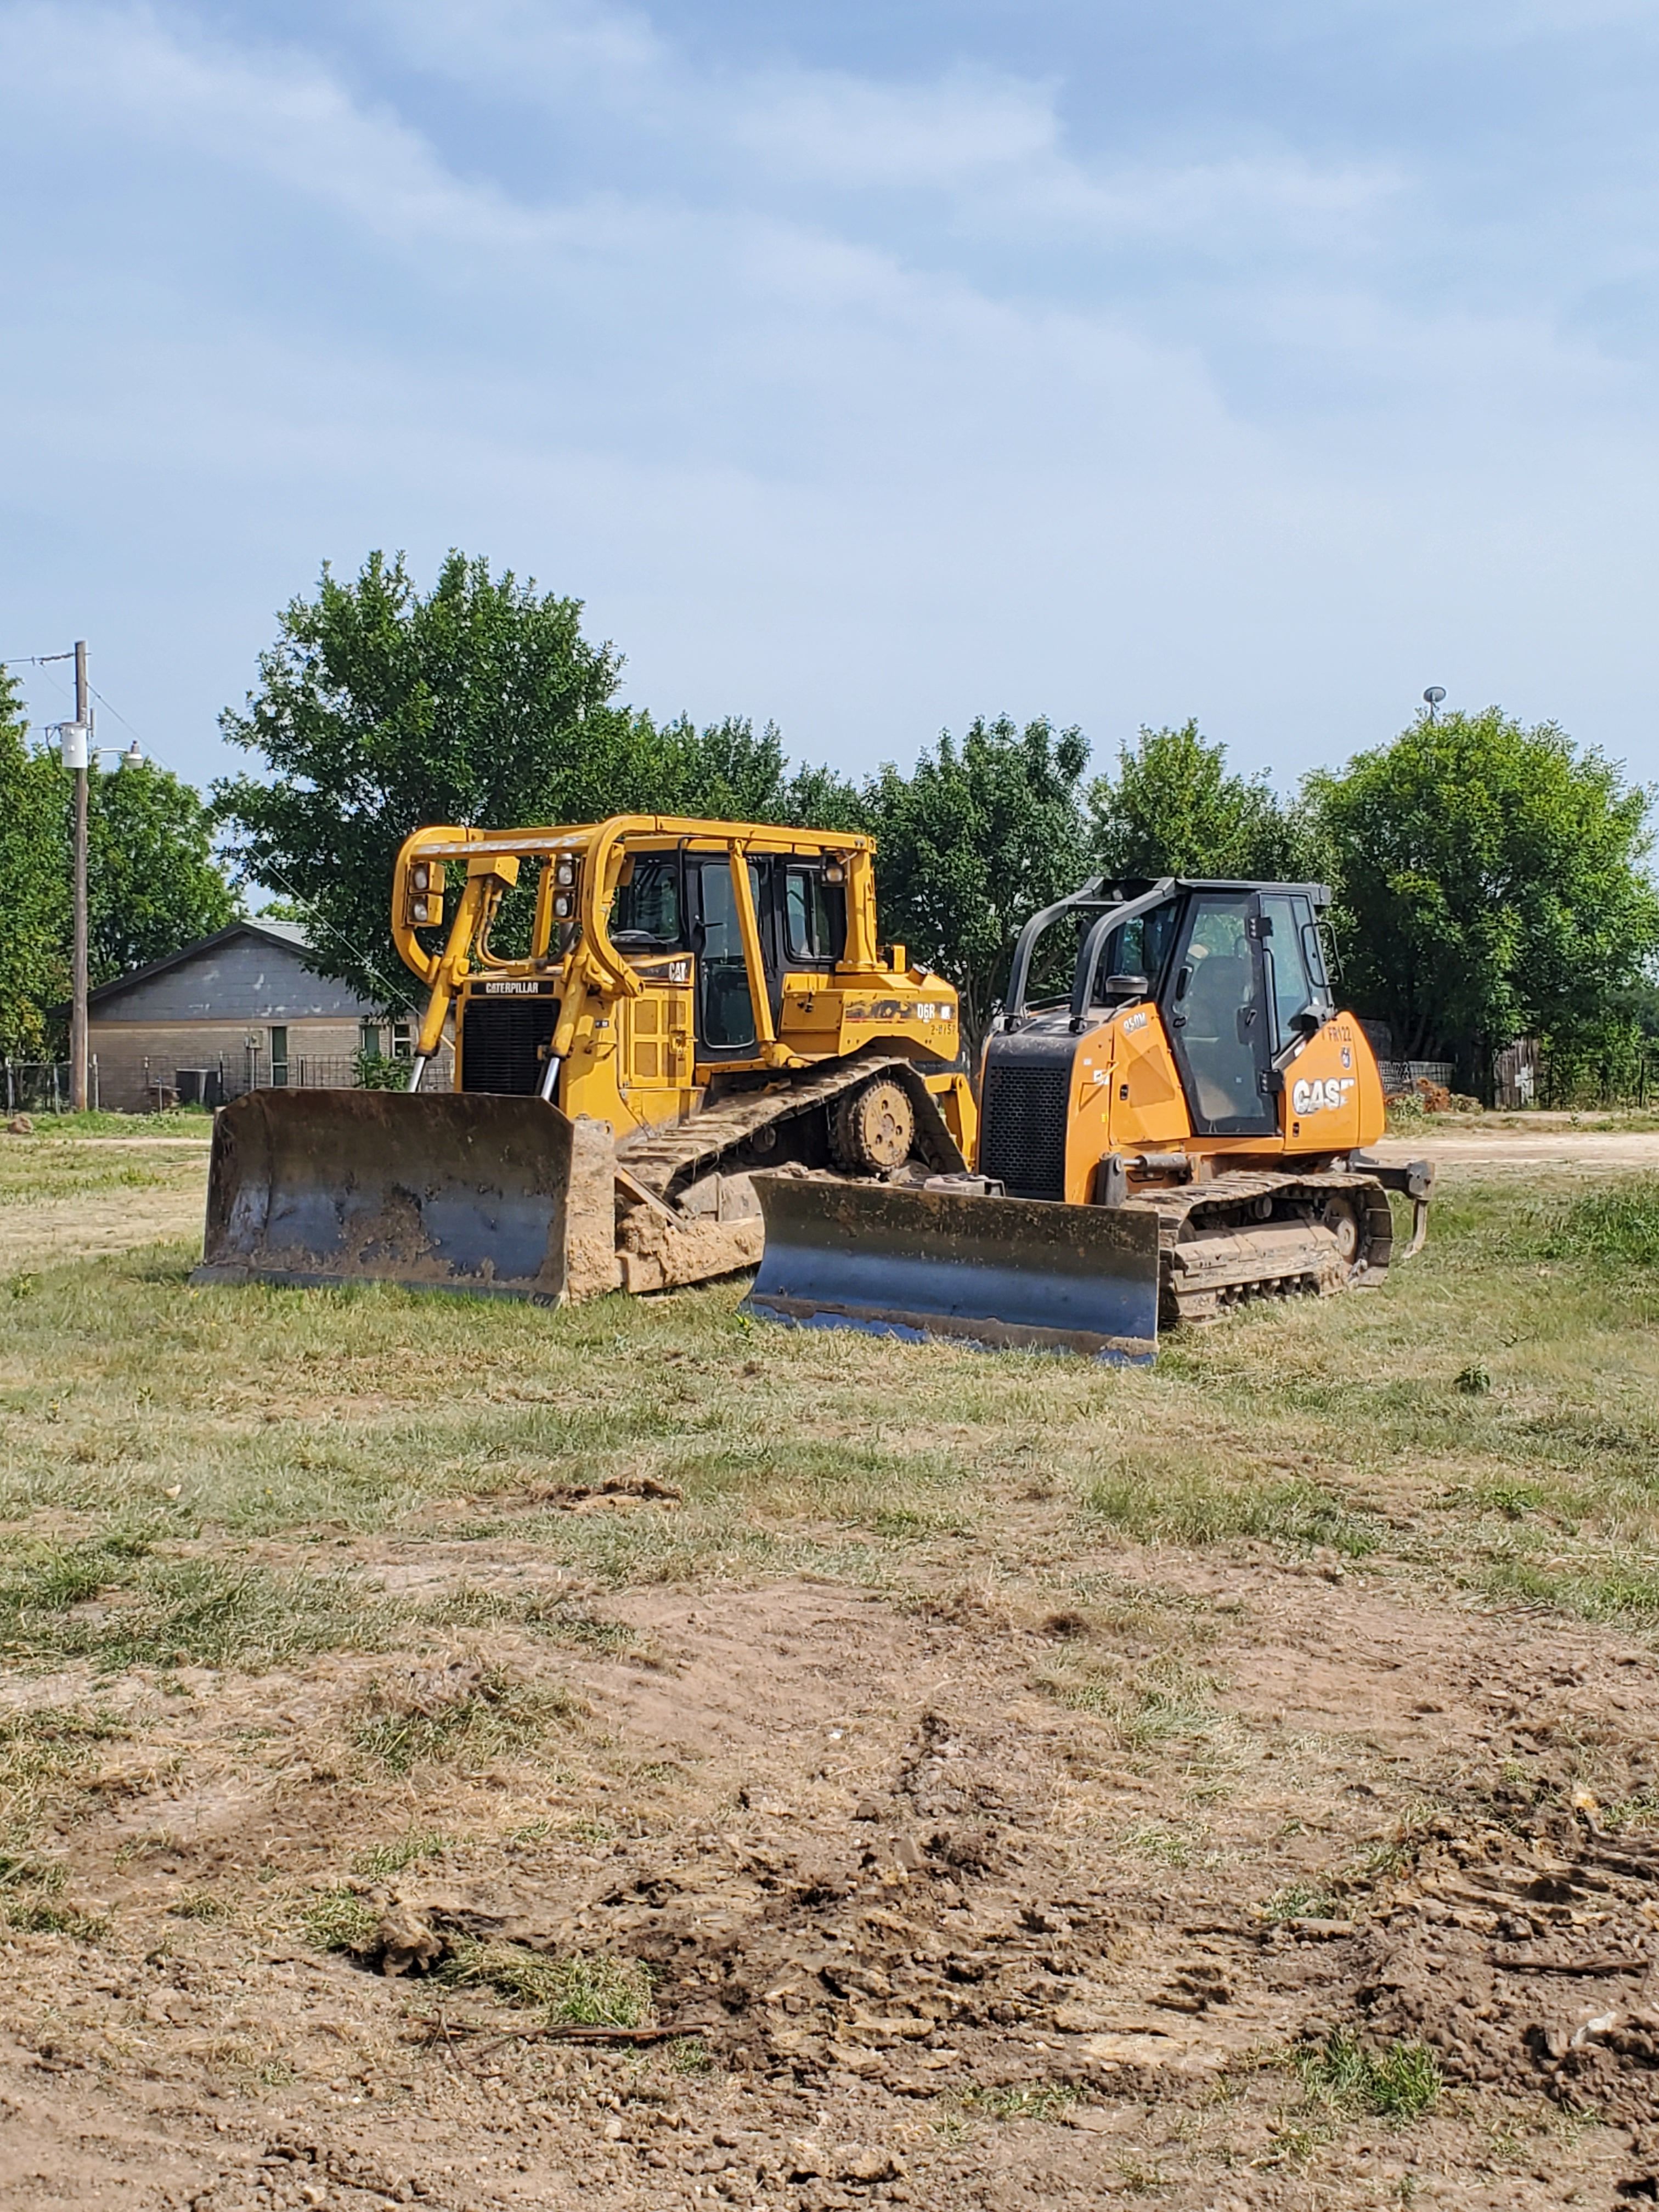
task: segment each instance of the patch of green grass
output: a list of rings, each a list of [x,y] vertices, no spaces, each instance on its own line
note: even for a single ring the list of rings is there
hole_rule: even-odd
[[[1377,1550],[1381,1539],[1371,1516],[1356,1512],[1330,1494],[1307,1482],[1235,1483],[1187,1472],[1170,1480],[1163,1474],[1121,1472],[1096,1480],[1086,1487],[1081,1500],[1085,1512],[1143,1540],[1174,1541],[1195,1546],[1250,1538],[1274,1540],[1304,1547],[1322,1547],[1357,1558]]]
[[[1045,2081],[1004,2085],[994,2089],[969,2091],[963,2101],[974,2112],[1000,2121],[1030,2120],[1047,2123],[1059,2123],[1079,2100],[1080,2092],[1069,2083]]]
[[[715,2058],[700,2036],[675,2038],[666,2047],[665,2056],[671,2067],[679,2074],[696,2078],[705,2077],[714,2070]]]
[[[33,1115],[34,1138],[45,1144],[82,1137],[131,1136],[191,1136],[207,1141],[211,1136],[213,1116],[210,1109],[183,1107],[159,1113],[126,1113],[107,1109]]]
[[[313,1893],[302,1905],[301,1921],[309,1939],[319,1950],[357,1954],[368,1951],[379,1923],[379,1913],[365,1897],[347,1886],[338,1885]]]
[[[1142,1750],[1170,1740],[1188,1741],[1211,1735],[1225,1720],[1214,1704],[1215,1682],[1175,1654],[1163,1653],[1146,1662],[1128,1662],[1114,1654],[1071,1648],[1061,1662],[1038,1677],[1039,1687],[1073,1708],[1096,1715],[1108,1723],[1113,1739],[1121,1747]]]
[[[504,1624],[531,1628],[556,1642],[610,1654],[627,1649],[637,1640],[635,1632],[624,1623],[596,1615],[568,1598],[543,1590],[490,1588],[465,1584],[421,1608],[421,1619],[435,1626],[454,1628],[484,1628]]]
[[[1343,1917],[1344,1908],[1341,1900],[1322,1884],[1303,1879],[1288,1885],[1262,1902],[1257,1909],[1262,1920],[1275,1923],[1295,1919],[1324,1919]]]
[[[1659,1571],[1638,1562],[1587,1560],[1560,1565],[1548,1565],[1512,1557],[1490,1564],[1476,1579],[1492,1595],[1542,1604],[1593,1620],[1650,1620],[1659,1614]]]
[[[1532,1217],[1530,1246],[1541,1258],[1589,1261],[1620,1269],[1659,1270],[1659,1176],[1647,1176],[1561,1200]]]
[[[491,1668],[465,1692],[425,1711],[410,1703],[401,1684],[377,1685],[351,1732],[352,1741],[365,1757],[398,1776],[417,1766],[441,1763],[465,1753],[469,1759],[510,1755],[541,1740],[554,1725],[570,1723],[579,1710],[568,1692],[557,1686],[516,1681],[500,1668]]]
[[[75,1544],[39,1546],[15,1562],[0,1586],[0,1644],[10,1656],[40,1662],[85,1656],[103,1671],[183,1664],[264,1668],[317,1650],[373,1647],[384,1633],[386,1608],[349,1577],[282,1574],[213,1558],[167,1556],[153,1553],[149,1538],[117,1532]]]
[[[125,1724],[108,1713],[83,1708],[40,1707],[12,1712],[0,1721],[0,1840],[20,1845],[27,1843],[49,1804],[94,1763],[100,1747],[127,1735]],[[33,1863],[21,1855],[0,1851],[0,1881],[19,1877]]]
[[[362,1854],[353,1862],[353,1872],[368,1880],[384,1881],[412,1866],[439,1856],[454,1846],[457,1839],[436,1830],[414,1831]]]
[[[0,1897],[0,1923],[19,1933],[64,1935],[78,1942],[94,1944],[106,1941],[112,1931],[108,1916],[88,1913],[71,1906],[51,1904],[38,1897],[32,1899]]]
[[[1435,2107],[1443,2086],[1440,2069],[1432,2052],[1419,2042],[1395,2042],[1378,2051],[1364,2045],[1350,2029],[1338,2029],[1322,2043],[1296,2052],[1293,2061],[1309,2100],[1350,2112],[1363,2112],[1404,2122],[1419,2118]]]
[[[489,1987],[512,2002],[541,2009],[551,2024],[635,2027],[650,2025],[654,1999],[648,1971],[639,1962],[606,1954],[548,1956],[508,1942],[485,1943],[466,1939],[458,1943],[438,1970],[437,1978],[455,1987]]]

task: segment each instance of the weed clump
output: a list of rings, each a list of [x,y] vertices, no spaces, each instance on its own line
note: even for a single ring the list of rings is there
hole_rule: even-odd
[[[485,1943],[468,1939],[455,1944],[436,1976],[453,1987],[489,1988],[511,2002],[541,2009],[550,2024],[631,2028],[650,2025],[654,1997],[648,1970],[639,1962],[605,1954],[550,1957],[510,1943]]]
[[[1618,1267],[1659,1271],[1659,1177],[1645,1176],[1577,1196],[1534,1217],[1530,1242],[1538,1256],[1547,1259],[1588,1260]]]
[[[1015,2083],[988,2090],[970,2092],[964,2102],[978,2114],[1001,2121],[1030,2120],[1049,2123],[1060,2122],[1079,2099],[1079,2092],[1070,2084],[1050,2081],[1030,2083]]]
[[[1298,1919],[1329,1919],[1341,1917],[1344,1909],[1341,1900],[1330,1890],[1318,1882],[1304,1880],[1292,1882],[1263,1901],[1257,1910],[1261,1919],[1272,1925]]]
[[[1418,2119],[1435,2107],[1443,2086],[1439,2067],[1431,2052],[1419,2042],[1396,2042],[1378,2051],[1365,2046],[1349,2029],[1338,2029],[1322,2044],[1296,2052],[1293,2062],[1309,2100],[1346,2112],[1363,2112],[1404,2122]]]
[[[393,1775],[405,1775],[416,1766],[440,1764],[463,1753],[472,1758],[509,1755],[538,1742],[553,1725],[573,1718],[576,1702],[562,1688],[515,1681],[503,1668],[471,1666],[453,1670],[453,1680],[395,1680],[375,1686],[351,1735],[357,1750]]]
[[[370,1948],[379,1921],[378,1911],[366,1898],[350,1887],[337,1886],[314,1893],[302,1908],[301,1917],[307,1936],[318,1948],[329,1952],[362,1954]]]
[[[354,1863],[354,1872],[368,1880],[384,1881],[428,1859],[437,1857],[453,1847],[456,1838],[435,1831],[411,1831],[404,1836],[365,1851]]]
[[[1097,1480],[1084,1492],[1084,1510],[1139,1539],[1200,1545],[1249,1538],[1276,1540],[1304,1547],[1327,1547],[1352,1558],[1377,1550],[1380,1539],[1371,1517],[1356,1513],[1314,1485],[1296,1481],[1251,1486],[1207,1481],[1194,1477],[1172,1483],[1121,1474]]]
[[[38,1662],[86,1657],[102,1671],[188,1664],[264,1668],[319,1650],[372,1647],[383,1632],[382,1613],[349,1577],[283,1575],[211,1559],[159,1556],[146,1535],[117,1531],[71,1545],[43,1545],[21,1557],[0,1583],[0,1643],[11,1656]]]

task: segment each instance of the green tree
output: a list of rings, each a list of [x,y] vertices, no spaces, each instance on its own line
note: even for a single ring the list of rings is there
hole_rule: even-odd
[[[769,722],[758,735],[748,719],[729,718],[700,730],[685,716],[656,730],[653,773],[656,781],[649,809],[717,819],[773,823],[812,828],[846,828],[858,825],[860,798],[854,787],[827,769],[790,769],[776,726]]]
[[[1006,717],[972,722],[959,745],[946,731],[907,778],[890,763],[866,783],[861,796],[862,817],[877,836],[877,883],[883,934],[951,979],[961,993],[964,1030],[971,1042],[984,1034],[1021,925],[1042,906],[1080,886],[1088,872],[1087,839],[1079,792],[1088,750],[1079,730],[1055,731],[1045,718],[1019,727]]]
[[[1650,796],[1593,748],[1582,750],[1553,723],[1529,728],[1498,709],[1419,719],[1389,744],[1357,756],[1343,772],[1310,777],[1307,794],[1318,811],[1337,872],[1349,994],[1360,1011],[1389,1022],[1401,1055],[1452,1060],[1463,1089],[1485,1089],[1492,1053],[1522,1034],[1537,1034],[1560,1053],[1583,1053],[1621,1020],[1620,996],[1633,990],[1659,943],[1659,897],[1647,870]]]
[[[389,897],[394,856],[404,836],[424,822],[507,826],[593,821],[620,811],[659,811],[840,827],[854,801],[851,787],[825,772],[791,773],[776,728],[733,718],[699,729],[685,716],[663,725],[614,701],[623,663],[612,648],[582,637],[580,601],[546,595],[456,551],[448,556],[431,591],[422,596],[398,558],[374,553],[351,584],[324,568],[316,595],[290,603],[244,712],[228,710],[221,722],[231,742],[262,757],[274,774],[228,778],[215,787],[219,817],[232,827],[243,874],[272,886],[312,932],[313,963],[390,1008],[409,994],[389,942]],[[504,949],[526,927],[530,898],[523,886],[505,904],[495,941]]]
[[[214,856],[214,812],[193,787],[166,769],[148,763],[91,777],[88,796],[88,934],[90,979],[94,986],[158,959],[228,925],[243,909]]]
[[[62,927],[68,912],[66,861],[58,833],[65,777],[50,756],[30,749],[17,684],[0,665],[0,1054],[19,1057],[40,1056],[46,1048],[46,1008],[70,988]]]
[[[1111,878],[1154,878],[1164,875],[1279,880],[1304,878],[1316,869],[1310,825],[1298,808],[1283,807],[1265,780],[1228,774],[1224,744],[1206,742],[1194,720],[1177,728],[1141,729],[1134,745],[1120,747],[1117,769],[1095,777],[1086,792],[1092,850],[1099,866]]]
[[[622,664],[611,648],[582,637],[580,605],[452,551],[429,593],[418,592],[402,561],[374,552],[352,583],[340,582],[325,564],[314,597],[295,599],[280,617],[277,642],[259,658],[259,685],[242,712],[226,710],[221,724],[230,742],[262,757],[274,774],[224,779],[214,790],[220,818],[232,827],[241,871],[303,904],[313,930],[313,963],[389,1007],[408,996],[389,939],[389,899],[394,856],[404,836],[423,823],[500,825],[584,821],[658,802],[650,770],[661,749],[650,721],[612,703]]]

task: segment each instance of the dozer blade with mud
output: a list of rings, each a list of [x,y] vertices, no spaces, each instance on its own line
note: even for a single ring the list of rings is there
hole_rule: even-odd
[[[1152,1212],[1067,1205],[914,1185],[861,1183],[767,1173],[753,1178],[765,1219],[765,1252],[745,1307],[761,1317],[803,1326],[847,1328],[907,1338],[952,1337],[980,1348],[1063,1350],[1112,1360],[1145,1364],[1155,1356],[1159,1299],[1159,1223]]]
[[[255,1091],[225,1107],[215,1119],[203,1261],[191,1279],[197,1284],[341,1285],[369,1280],[556,1304],[615,1285],[614,1152],[608,1130],[533,1097],[489,1094],[283,1090]]]

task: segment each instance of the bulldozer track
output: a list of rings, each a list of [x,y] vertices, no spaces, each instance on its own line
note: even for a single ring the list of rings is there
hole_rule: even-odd
[[[965,1165],[938,1105],[915,1061],[873,1048],[824,1068],[793,1072],[763,1091],[741,1093],[672,1126],[648,1127],[617,1144],[617,1160],[628,1174],[658,1198],[672,1205],[677,1188],[708,1170],[764,1127],[830,1104],[836,1097],[878,1073],[890,1073],[904,1084],[917,1113],[917,1142],[931,1166],[942,1172],[960,1171]]]
[[[1301,1174],[1229,1174],[1220,1180],[1127,1200],[1128,1206],[1157,1213],[1160,1226],[1161,1307],[1164,1322],[1210,1320],[1247,1299],[1328,1294],[1347,1287],[1375,1287],[1388,1273],[1393,1246],[1393,1224],[1386,1190],[1374,1176],[1349,1170]],[[1333,1198],[1351,1200],[1356,1241],[1352,1256],[1344,1255],[1330,1218]],[[1265,1219],[1256,1211],[1263,1199],[1271,1203]]]

